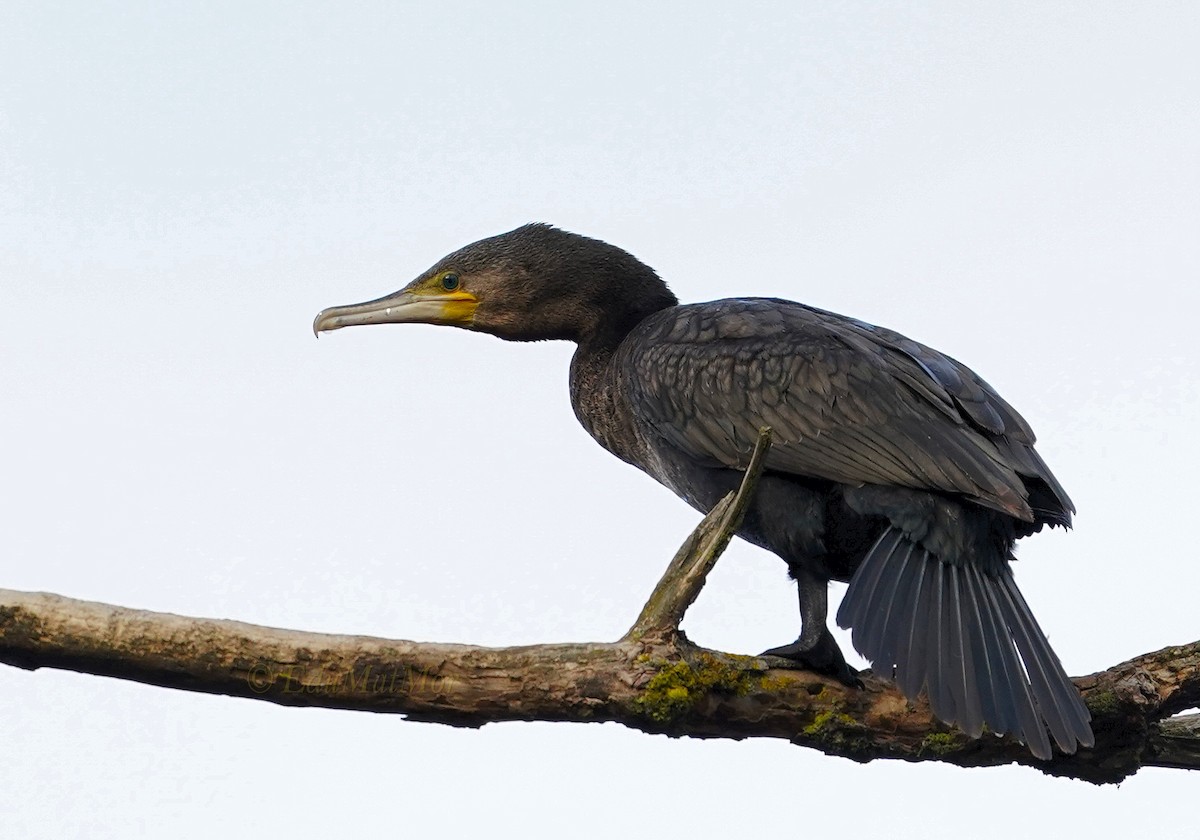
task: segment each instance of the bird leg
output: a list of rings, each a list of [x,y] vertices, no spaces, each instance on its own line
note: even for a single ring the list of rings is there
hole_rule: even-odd
[[[806,669],[829,675],[850,686],[862,687],[856,671],[847,664],[839,647],[827,625],[828,601],[828,581],[818,578],[807,572],[793,569],[793,575],[797,584],[802,624],[801,633],[794,643],[766,650],[762,655],[777,656],[791,661]]]

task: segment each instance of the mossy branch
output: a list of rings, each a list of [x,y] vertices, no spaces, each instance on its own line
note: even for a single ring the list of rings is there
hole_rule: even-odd
[[[466,726],[513,720],[615,721],[643,731],[693,737],[775,737],[862,762],[883,758],[943,761],[966,767],[1021,763],[1051,774],[1098,782],[1117,782],[1146,766],[1200,769],[1200,714],[1174,716],[1200,704],[1200,642],[1153,652],[1076,681],[1092,714],[1097,746],[1041,762],[1013,740],[989,736],[975,741],[935,720],[925,703],[910,704],[891,683],[864,673],[862,690],[804,671],[771,668],[768,660],[701,649],[677,631],[678,624],[737,525],[770,441],[764,432],[739,492],[724,500],[686,542],[630,632],[618,642],[492,648],[322,634],[142,611],[45,594],[0,590],[0,662],[28,669],[53,667],[173,688],[263,700],[279,704],[397,713],[414,720]]]

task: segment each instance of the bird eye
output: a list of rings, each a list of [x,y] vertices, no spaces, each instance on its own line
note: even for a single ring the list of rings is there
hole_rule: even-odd
[[[449,291],[454,291],[459,287],[460,283],[458,275],[453,273],[447,273],[441,277],[441,285],[444,290]]]

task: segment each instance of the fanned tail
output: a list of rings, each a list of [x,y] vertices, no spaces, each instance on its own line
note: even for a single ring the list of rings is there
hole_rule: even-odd
[[[993,733],[1010,734],[1025,743],[1037,758],[1051,758],[1050,733],[1061,752],[1073,754],[1079,745],[1090,747],[1094,742],[1089,713],[1034,618],[1007,566],[992,574],[970,565],[942,562],[894,528],[888,528],[864,558],[851,581],[836,619],[842,628],[852,628],[853,645],[885,676],[893,670],[898,687],[911,699],[925,689],[935,716],[957,725],[974,738],[981,736],[985,724]]]

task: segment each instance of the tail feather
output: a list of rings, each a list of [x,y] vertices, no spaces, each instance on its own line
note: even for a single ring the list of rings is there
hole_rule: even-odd
[[[973,629],[971,636],[972,663],[977,674],[989,674],[1004,667],[999,660],[999,654],[989,642],[987,625],[981,603],[974,568],[964,567],[958,571],[963,577],[963,625]],[[1011,727],[1012,719],[1003,700],[997,694],[992,680],[977,678],[980,718],[984,721],[995,721],[994,726]]]
[[[906,570],[892,590],[887,624],[880,627],[877,645],[881,650],[881,661],[890,661],[897,666],[897,680],[902,662],[901,654],[906,652],[912,635],[912,604],[917,599],[923,579],[923,574],[928,565],[924,550],[909,542],[905,556]]]
[[[1090,714],[1080,700],[1078,692],[1067,676],[1011,575],[1004,575],[1000,591],[1011,616],[1010,627],[1033,684],[1035,696],[1057,744],[1064,751],[1073,751],[1076,742],[1091,747],[1095,741],[1090,727]]]
[[[990,609],[981,590],[980,572],[972,567],[963,567],[962,572],[966,578],[966,623],[979,629],[974,636],[974,662],[981,673],[1006,675],[1006,663],[998,643],[999,634],[992,626]],[[979,680],[982,718],[990,722],[993,728],[999,731],[1011,731],[1018,723],[1011,701],[996,691],[995,680]],[[1010,680],[1005,676],[997,681],[1006,685]]]
[[[894,623],[901,611],[901,602],[897,601],[895,588],[876,585],[871,603],[864,605],[861,623],[865,635],[876,640],[878,644],[886,646],[889,638],[889,629]],[[901,567],[899,577],[908,577],[903,573],[908,564],[913,561],[914,547],[910,544],[899,560]],[[902,546],[897,542],[893,550],[899,550]]]
[[[854,610],[853,620],[856,626],[865,627],[873,616],[878,615],[881,600],[888,595],[888,588],[878,586],[886,570],[884,564],[878,564],[875,568],[865,571],[860,586],[861,595]],[[872,550],[883,551],[890,555],[901,545],[902,535],[897,531],[889,530],[881,536]]]
[[[986,635],[993,645],[1004,676],[993,675],[991,681],[996,697],[1007,709],[1006,718],[1011,721],[1010,727],[1002,728],[993,724],[994,731],[1012,733],[1028,745],[1036,757],[1047,759],[1051,757],[1051,749],[1045,726],[1040,718],[1025,670],[1013,643],[1007,623],[1004,619],[988,577],[982,570],[974,569],[978,595],[984,607],[988,629]]]
[[[945,565],[935,562],[928,583],[930,589],[929,610],[926,622],[928,661],[925,687],[932,707],[941,716],[937,710],[943,710],[948,721],[958,721],[957,707],[950,692],[948,675],[943,673],[946,657],[945,634],[943,630],[943,624],[946,618],[946,606],[943,601],[944,589],[942,577]]]
[[[907,650],[898,650],[896,654],[901,687],[905,694],[914,699],[920,692],[927,680],[928,657],[927,652],[927,636],[924,618],[930,614],[931,606],[931,581],[937,564],[930,562],[921,563],[919,571],[920,579],[917,584],[916,591],[909,622],[908,645]],[[927,552],[924,559],[929,560]]]
[[[1089,713],[1045,638],[1007,568],[991,573],[971,565],[944,563],[894,529],[889,529],[867,554],[851,582],[838,614],[838,625],[853,628],[853,644],[886,676],[894,666],[897,684],[912,699],[924,689],[934,713],[945,722],[957,724],[972,737],[981,735],[985,725],[994,732],[1011,734],[1026,743],[1035,756],[1049,759],[1051,752],[1049,733],[1063,753],[1093,744]]]
[[[978,628],[964,612],[967,580],[960,580],[966,571],[950,564],[945,569],[948,576],[947,584],[950,607],[949,637],[951,661],[956,664],[953,674],[952,687],[958,709],[959,724],[971,737],[979,737],[983,730],[982,702],[980,698],[980,685],[985,682],[986,669],[981,671],[975,661],[975,640],[978,635]]]
[[[913,565],[909,573],[896,585],[894,599],[897,606],[895,625],[878,646],[881,651],[880,662],[891,660],[895,666],[895,680],[902,686],[910,683],[913,679],[914,662],[913,651],[923,647],[923,636],[918,632],[922,629],[912,620],[916,610],[912,607],[920,598],[926,575],[930,568],[925,551],[914,547],[911,561]],[[917,679],[917,691],[924,680],[923,670]]]

